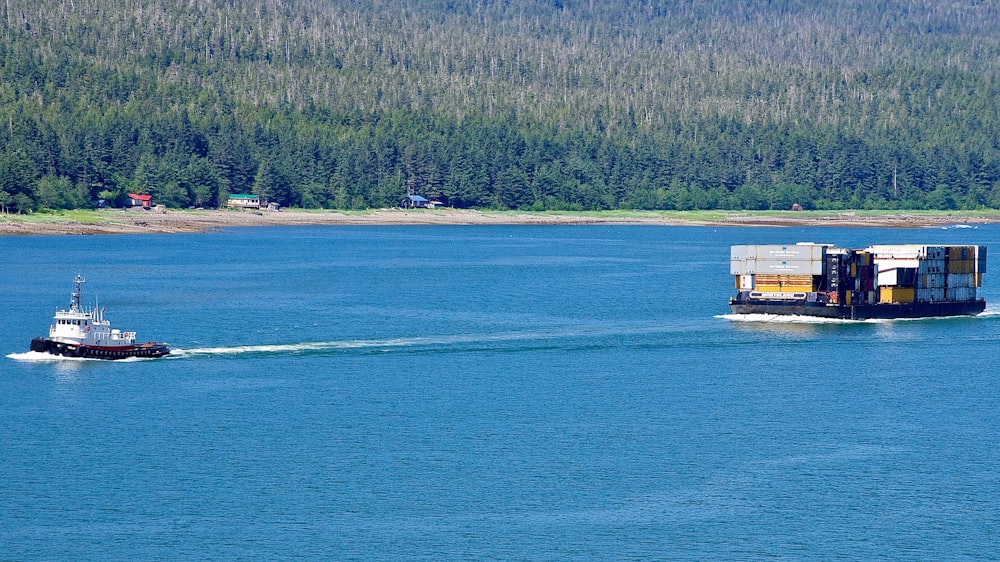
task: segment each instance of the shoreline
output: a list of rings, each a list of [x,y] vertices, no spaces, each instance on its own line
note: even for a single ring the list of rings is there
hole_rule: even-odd
[[[1000,222],[1000,214],[969,213],[869,212],[830,211],[782,212],[665,212],[545,213],[452,209],[382,209],[360,212],[284,210],[255,212],[234,210],[197,210],[183,211],[158,208],[151,210],[111,210],[21,215],[0,215],[0,235],[74,235],[212,232],[231,227],[334,225],[369,225],[373,226],[416,225],[610,225],[801,227],[858,227],[921,228],[980,224]]]

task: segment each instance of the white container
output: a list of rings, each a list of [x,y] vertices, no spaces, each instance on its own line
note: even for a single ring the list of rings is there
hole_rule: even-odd
[[[900,285],[899,280],[899,270],[895,268],[883,271],[879,265],[877,276],[877,286],[893,286]]]
[[[918,269],[920,265],[920,260],[916,258],[910,259],[880,258],[875,258],[874,262],[878,267],[880,271],[884,270],[901,268]]]
[[[738,261],[744,261],[756,259],[756,250],[757,246],[739,245],[731,246],[731,260]]]
[[[917,245],[877,245],[873,246],[869,246],[866,250],[874,255],[876,260],[881,259],[916,259],[925,257],[925,246]]]
[[[767,261],[821,261],[825,259],[826,251],[827,246],[821,245],[761,245],[756,247],[756,259]]]
[[[874,254],[877,259],[882,258],[905,259],[920,259],[943,260],[947,253],[945,247],[939,246],[915,245],[877,245],[870,246],[865,250]]]
[[[804,275],[822,275],[824,268],[824,261],[776,260],[758,260],[755,262],[747,262],[748,266],[747,273],[758,274]]]

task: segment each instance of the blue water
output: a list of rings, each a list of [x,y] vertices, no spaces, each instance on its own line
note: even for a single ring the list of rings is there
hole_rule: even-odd
[[[730,244],[812,241],[852,246],[903,242],[987,244],[1000,253],[1000,225],[973,228],[903,229],[643,227],[322,227],[235,229],[210,234],[1,238],[0,300],[6,325],[0,345],[0,559],[320,558],[325,559],[985,559],[1000,554],[1000,384],[997,379],[1000,283],[994,259],[986,276],[987,313],[977,318],[868,322],[744,322],[725,317],[733,282],[727,269]],[[167,359],[122,362],[40,361],[26,353],[30,338],[46,332],[53,310],[66,306],[75,273],[85,274],[84,302],[98,298],[114,325],[172,345],[177,351]]]

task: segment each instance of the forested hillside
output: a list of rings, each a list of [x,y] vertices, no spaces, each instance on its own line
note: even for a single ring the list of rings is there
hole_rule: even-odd
[[[220,205],[230,193],[255,192],[288,207],[362,208],[395,205],[410,192],[458,207],[589,209],[804,208],[1000,208],[1000,2],[877,1],[578,0],[4,0],[0,8],[0,206],[9,211],[90,206],[97,197],[121,202],[126,192],[151,193],[158,203],[179,207]]]

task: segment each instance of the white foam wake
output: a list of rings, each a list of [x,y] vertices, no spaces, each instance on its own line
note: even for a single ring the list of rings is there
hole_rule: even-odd
[[[172,349],[171,356],[180,357],[202,355],[232,355],[250,353],[289,353],[343,349],[394,347],[402,347],[415,345],[422,342],[416,339],[399,339],[395,340],[368,340],[313,342],[286,344],[251,345],[209,347],[186,349]]]
[[[890,321],[885,319],[875,319],[857,320],[834,318],[828,318],[799,315],[748,314],[722,314],[714,317],[735,322],[769,323],[782,324],[848,324],[871,323],[882,323]]]
[[[1000,316],[1000,310],[992,310],[988,309],[978,315],[974,316],[959,315],[955,316],[943,316],[908,318],[851,320],[852,319],[826,318],[809,316],[756,314],[727,314],[714,316],[718,318],[738,322],[785,324],[880,324],[892,322],[907,322],[912,321],[964,319]]]
[[[67,357],[41,352],[30,351],[21,353],[13,353],[6,355],[7,358],[22,362],[37,363],[76,362],[109,362],[105,359],[74,357]],[[132,357],[128,358],[114,360],[114,362],[127,362],[148,360],[149,358]]]
[[[252,354],[278,354],[361,349],[379,349],[426,348],[430,346],[447,346],[469,344],[485,344],[514,341],[533,341],[572,337],[597,337],[670,331],[672,327],[659,326],[655,327],[599,328],[586,328],[563,330],[548,332],[509,332],[490,334],[447,335],[423,337],[362,340],[340,340],[277,344],[201,347],[186,349],[178,348],[172,349],[170,357]]]

